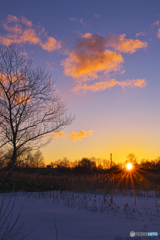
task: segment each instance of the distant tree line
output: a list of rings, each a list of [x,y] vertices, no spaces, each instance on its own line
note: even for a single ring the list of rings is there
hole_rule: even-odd
[[[92,173],[97,171],[112,170],[122,170],[123,168],[122,169],[123,164],[121,163],[116,163],[112,160],[112,168],[110,165],[110,161],[105,159],[97,158],[91,157],[93,158],[81,158],[83,159],[73,161],[73,162],[66,158],[60,159],[56,161],[52,161],[49,163],[49,167],[58,169],[58,171],[62,173],[71,172],[71,171],[77,173],[87,173],[85,174]],[[44,168],[46,167],[43,155],[41,151],[39,150],[35,151],[35,152],[23,149],[22,151],[17,153],[17,157],[16,168]],[[124,163],[124,165],[128,163],[129,162],[133,164],[133,166],[139,168],[139,169],[154,170],[160,171],[160,157],[154,160],[149,161],[148,159],[142,159],[138,164],[137,159],[137,158],[134,153],[129,153],[131,154],[128,154]],[[0,169],[5,168],[9,168],[11,163],[12,152],[9,150],[4,154],[1,150],[0,153]]]
[[[148,159],[142,159],[139,165],[139,167],[144,169],[159,170],[160,172],[160,157],[159,157],[154,160],[149,161]]]
[[[51,168],[60,167],[65,168],[63,167],[70,168],[74,168],[80,166],[82,166],[84,163],[83,164],[80,162],[86,162],[86,165],[94,167],[93,166],[93,165],[98,169],[106,169],[110,168],[110,164],[109,160],[104,159],[100,158],[94,158],[96,157],[89,158],[83,158],[79,160],[69,161],[71,160],[68,160],[65,156],[65,158],[57,160],[53,162],[52,160],[49,164],[51,167]],[[113,162],[113,165],[115,165],[115,162]],[[85,159],[85,161],[83,160]]]
[[[83,159],[72,161],[74,162],[67,160],[69,159],[65,158],[62,160],[60,159],[54,162],[50,162],[49,166],[52,168],[57,168],[59,172],[64,173],[71,173],[81,174],[79,173],[86,174],[92,174],[93,172],[97,172],[105,170],[110,168],[110,164],[109,160],[98,158],[97,159],[93,157],[91,158],[81,158]],[[113,164],[114,165],[115,165],[114,161]]]
[[[160,157],[159,157],[154,160],[142,159],[138,164],[138,161],[136,155],[133,153],[129,153],[131,154],[128,154],[124,163],[114,163],[116,162],[112,161],[112,168],[109,160],[97,158],[97,159],[93,157],[91,158],[83,158],[80,160],[76,160],[73,162],[69,161],[66,157],[62,160],[60,159],[54,162],[50,162],[51,169],[52,168],[57,168],[62,171],[64,172],[67,170],[72,169],[78,172],[90,172],[98,170],[98,171],[103,170],[110,170],[108,169],[115,170],[122,170],[125,164],[130,163],[132,163],[135,168],[150,170],[155,170],[160,171]]]
[[[17,168],[41,168],[45,167],[45,163],[43,155],[41,151],[39,150],[38,150],[34,152],[30,150],[31,151],[26,151],[24,148],[24,151],[20,152],[17,153],[16,169]],[[12,151],[7,150],[9,151],[8,152],[4,154],[1,150],[0,155],[0,168],[10,168],[10,166],[12,162],[11,160],[12,156]]]

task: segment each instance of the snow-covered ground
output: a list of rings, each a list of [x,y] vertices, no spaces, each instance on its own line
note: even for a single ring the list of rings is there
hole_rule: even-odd
[[[136,197],[130,195],[124,196],[121,194],[114,195],[94,194],[52,191],[54,192],[36,193],[16,193],[0,194],[0,203],[3,197],[4,203],[6,206],[11,196],[13,200],[16,198],[14,209],[14,216],[16,217],[20,210],[22,204],[23,204],[21,214],[19,220],[19,224],[25,220],[24,229],[26,234],[34,228],[34,230],[27,238],[27,240],[56,240],[56,227],[57,229],[57,240],[113,240],[146,239],[160,239],[160,198],[155,196],[155,195],[152,191],[148,197],[143,195],[135,198]],[[139,232],[158,232],[159,234],[157,237],[130,237],[130,231]]]

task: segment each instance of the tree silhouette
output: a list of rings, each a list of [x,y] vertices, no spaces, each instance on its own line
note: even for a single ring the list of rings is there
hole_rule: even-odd
[[[134,164],[138,163],[137,162],[137,158],[135,154],[133,153],[131,153],[127,155],[127,158],[125,163],[130,162]]]
[[[95,162],[93,162],[86,158],[84,158],[80,161],[79,162],[78,166],[83,168],[90,169],[97,167],[96,166]]]
[[[42,167],[44,167],[44,158],[42,152],[39,150],[37,150],[34,155],[33,157],[35,164],[37,168]]]
[[[32,66],[33,60],[26,58],[21,50],[15,45],[6,46],[0,45],[0,148],[3,148],[3,152],[9,145],[12,149],[11,166],[7,178],[8,180],[14,172],[18,152],[26,150],[36,150],[48,144],[51,140],[51,136],[43,137],[50,133],[59,131],[73,122],[74,116],[68,115],[67,117],[65,105],[61,102],[59,97],[55,94],[55,90],[54,82],[52,82],[51,77],[41,68],[33,68]]]

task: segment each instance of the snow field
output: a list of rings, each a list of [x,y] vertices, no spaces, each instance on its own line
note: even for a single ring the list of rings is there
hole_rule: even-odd
[[[24,193],[26,192],[0,194],[0,201],[4,200],[4,205],[6,205],[11,197],[12,200],[16,199],[14,209],[14,216],[17,216],[20,210],[22,204],[23,204],[21,214],[19,220],[19,224],[25,221],[24,230],[27,233],[34,229],[34,231],[25,239],[30,240],[76,240],[122,240],[137,239],[141,240],[148,239],[160,239],[160,235],[156,237],[130,237],[130,231],[141,232],[160,232],[160,198],[153,192],[146,193],[142,192],[140,196],[133,196],[131,193],[126,195],[119,193],[115,195],[109,195],[97,193],[83,193],[67,192],[54,191],[50,192],[44,192]],[[58,238],[56,239],[56,228]]]

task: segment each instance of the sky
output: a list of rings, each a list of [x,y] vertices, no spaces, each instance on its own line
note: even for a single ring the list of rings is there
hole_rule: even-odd
[[[0,40],[5,46],[14,43],[24,48],[25,53],[28,58],[34,58],[33,66],[45,67],[46,72],[49,72],[56,83],[57,92],[62,102],[66,105],[68,114],[76,115],[73,123],[60,132],[51,134],[52,140],[49,145],[42,149],[46,164],[65,157],[70,160],[95,157],[109,160],[111,152],[113,159],[116,163],[124,161],[129,153],[134,153],[139,161],[144,158],[152,160],[160,156],[159,148],[160,144],[160,72],[159,68],[160,58],[160,2],[148,0],[115,0],[111,1],[103,0],[67,0],[33,0],[0,0]]]

